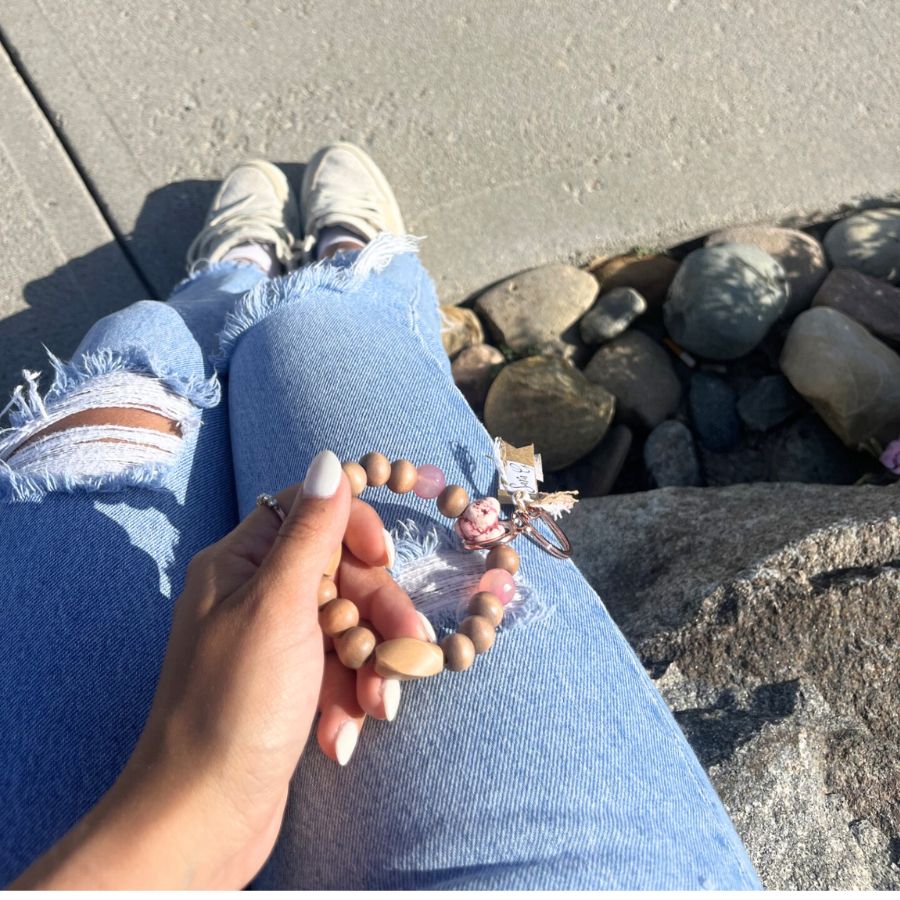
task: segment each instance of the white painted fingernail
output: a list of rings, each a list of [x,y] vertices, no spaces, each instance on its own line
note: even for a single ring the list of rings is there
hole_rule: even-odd
[[[335,747],[336,757],[338,762],[341,766],[345,766],[350,759],[355,749],[357,742],[359,733],[356,724],[352,721],[348,719],[339,729],[336,736]]]
[[[316,455],[309,465],[303,484],[303,493],[305,497],[326,498],[333,496],[341,482],[342,472],[340,460],[335,454],[328,450],[323,450]]]
[[[388,560],[387,564],[388,569],[394,566],[395,560],[395,549],[392,537],[386,529],[383,530],[385,545]]]
[[[401,690],[400,683],[398,679],[389,678],[384,680],[384,684],[382,696],[385,713],[388,722],[393,721],[396,716],[399,706],[401,694]]]
[[[427,640],[433,643],[437,643],[436,633],[427,617],[420,611],[416,610],[416,614],[420,619],[426,635]]]

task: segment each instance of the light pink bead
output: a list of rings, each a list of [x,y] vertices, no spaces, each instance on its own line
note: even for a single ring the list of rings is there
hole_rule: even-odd
[[[422,499],[434,499],[438,497],[443,490],[446,484],[445,476],[443,472],[439,467],[429,464],[418,466],[417,471],[418,476],[414,489],[415,494]]]
[[[478,590],[492,593],[496,595],[504,606],[510,602],[516,593],[516,582],[510,573],[503,569],[495,568],[485,572],[479,582]]]

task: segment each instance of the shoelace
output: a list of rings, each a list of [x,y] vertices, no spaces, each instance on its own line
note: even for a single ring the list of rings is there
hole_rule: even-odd
[[[200,262],[209,254],[205,252],[208,244],[221,242],[222,230],[235,231],[245,231],[250,239],[273,243],[279,261],[289,263],[292,257],[293,236],[280,216],[267,210],[248,210],[253,198],[245,197],[217,211],[193,242],[188,254],[196,259],[195,265]]]
[[[326,219],[345,221],[349,224],[360,220],[370,226],[375,233],[386,230],[386,221],[379,207],[379,201],[370,194],[361,194],[349,197],[346,192],[334,192],[326,186],[316,190],[311,206],[316,211],[307,224],[307,233],[302,243],[301,252],[302,259],[306,261],[312,260],[318,236]]]

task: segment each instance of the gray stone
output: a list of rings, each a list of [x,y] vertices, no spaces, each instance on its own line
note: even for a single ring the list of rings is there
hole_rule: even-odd
[[[840,221],[830,228],[824,239],[825,247],[833,266],[852,268],[874,277],[900,285],[900,208],[884,208],[864,211]]]
[[[632,444],[633,436],[631,430],[626,426],[616,422],[593,451],[578,465],[585,468],[580,481],[580,495],[587,497],[605,496],[612,490],[623,467]]]
[[[828,267],[823,247],[814,237],[799,230],[763,225],[750,225],[725,229],[714,233],[706,240],[706,247],[726,243],[738,243],[755,246],[767,253],[781,265],[786,275],[788,291],[788,301],[782,317],[789,319],[794,317],[809,306],[816,292],[828,274]]]
[[[677,410],[681,396],[681,385],[672,365],[668,352],[651,338],[640,331],[629,331],[601,347],[593,356],[584,370],[585,376],[594,383],[601,385],[617,397],[618,418],[630,426],[650,430]]]
[[[756,247],[742,244],[721,244],[696,250],[685,258],[672,283],[664,309],[665,324],[672,338],[687,350],[710,359],[730,360],[744,356],[756,347],[787,306],[786,278],[783,268],[769,255]]]
[[[767,481],[839,484],[853,484],[871,467],[872,459],[849,450],[815,413],[810,412],[772,436],[767,449]]]
[[[781,368],[796,390],[809,401],[833,431],[850,447],[855,448],[874,438],[884,444],[900,435],[900,356],[854,321],[836,310],[826,307],[815,307],[801,314],[793,323],[781,354]]]
[[[520,273],[486,290],[476,301],[476,308],[487,324],[498,344],[507,346],[519,355],[545,354],[558,355],[574,361],[582,361],[585,351],[578,334],[577,322],[597,298],[598,286],[596,280],[587,273],[572,266],[556,264],[543,266]]]
[[[500,436],[512,444],[520,446],[533,443],[542,456],[545,471],[552,472],[574,463],[592,450],[606,433],[615,412],[615,398],[603,388],[588,381],[580,371],[563,359],[556,357],[534,356],[512,363],[501,370],[488,392],[484,410],[485,426],[492,436]]]
[[[441,337],[445,352],[452,359],[463,350],[484,341],[484,332],[481,324],[476,314],[468,308],[448,306],[442,306],[440,310],[441,320]]]
[[[679,267],[678,261],[663,253],[630,253],[607,259],[601,258],[590,263],[589,270],[597,279],[600,285],[601,296],[624,287],[637,290],[652,309],[659,309],[665,300],[670,285]]]
[[[632,288],[621,287],[601,295],[593,307],[584,316],[578,325],[582,339],[589,344],[602,343],[613,339],[624,332],[634,319],[646,311],[647,303],[640,293]]]
[[[857,321],[878,337],[896,344],[900,343],[900,290],[880,279],[874,278],[850,268],[837,268],[832,271],[814,298],[813,305],[833,308]]]
[[[768,431],[785,421],[803,409],[803,401],[783,375],[769,375],[761,378],[740,394],[737,403],[737,411],[745,425],[752,430],[763,432]]]
[[[505,356],[496,348],[487,344],[476,344],[461,351],[451,365],[451,372],[455,383],[472,408],[478,413],[482,411],[488,390],[499,369],[505,362]]]
[[[726,452],[716,452],[709,450],[698,442],[698,453],[704,482],[707,486],[714,487],[763,481],[767,481],[767,461],[765,447],[758,441],[743,441],[735,448]]]
[[[742,429],[736,406],[737,396],[733,388],[721,378],[708,372],[698,372],[692,376],[688,400],[692,423],[700,443],[708,449],[715,452],[725,452],[734,448],[740,441]]]
[[[582,500],[565,522],[578,564],[654,678],[719,793],[766,886],[771,889],[900,889],[900,870],[894,860],[900,821],[900,768],[895,761],[900,732],[897,704],[896,636],[900,623],[900,567],[900,488],[752,484],[716,489],[669,489]]]
[[[653,481],[657,487],[684,486],[700,486],[702,482],[697,454],[692,434],[684,424],[676,420],[667,420],[658,425],[647,438],[643,450],[644,462]]]

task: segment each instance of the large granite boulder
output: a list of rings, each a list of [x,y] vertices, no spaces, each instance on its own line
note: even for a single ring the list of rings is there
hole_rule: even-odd
[[[576,560],[640,656],[706,768],[766,884],[773,889],[900,889],[897,849],[900,838],[900,711],[896,637],[900,628],[900,487],[842,487],[788,484],[753,484],[714,489],[676,488],[582,500],[564,525],[576,549]]]

